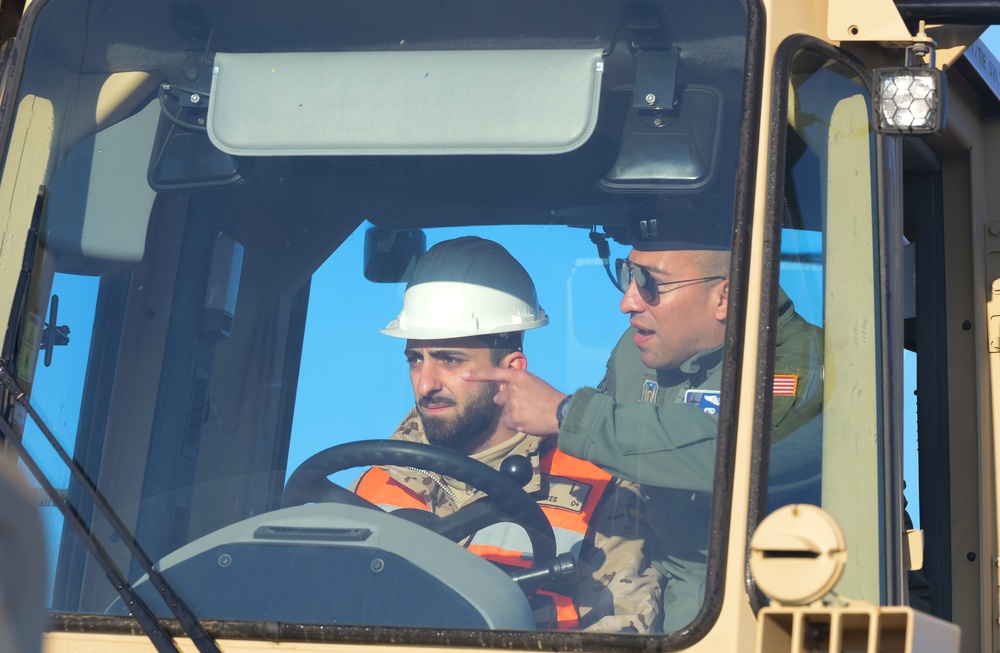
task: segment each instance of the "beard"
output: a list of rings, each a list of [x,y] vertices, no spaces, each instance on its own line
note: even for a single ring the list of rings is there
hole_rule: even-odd
[[[443,398],[430,396],[422,398],[416,403],[423,422],[425,434],[429,443],[455,451],[466,453],[474,449],[476,444],[488,437],[500,414],[500,407],[493,402],[493,398],[500,391],[497,383],[483,383],[481,391],[470,397],[465,407],[451,417],[436,417],[424,415],[421,407],[426,403],[448,403]]]

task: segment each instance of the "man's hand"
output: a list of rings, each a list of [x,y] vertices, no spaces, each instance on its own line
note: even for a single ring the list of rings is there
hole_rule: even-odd
[[[494,402],[503,408],[502,423],[505,427],[512,428],[525,433],[544,437],[558,434],[559,428],[556,412],[560,403],[567,395],[554,388],[538,377],[524,370],[505,368],[488,368],[484,369],[464,372],[461,376],[468,382],[496,382],[504,386],[494,398]]]

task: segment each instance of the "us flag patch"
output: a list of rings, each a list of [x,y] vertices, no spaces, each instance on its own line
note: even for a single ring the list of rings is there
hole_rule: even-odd
[[[773,394],[777,396],[796,396],[797,393],[798,375],[792,374],[775,374],[773,380]]]

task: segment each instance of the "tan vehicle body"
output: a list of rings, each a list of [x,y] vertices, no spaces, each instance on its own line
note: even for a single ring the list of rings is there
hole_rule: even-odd
[[[888,204],[902,204],[903,172],[937,167],[942,178],[947,360],[951,521],[947,533],[936,534],[950,541],[951,560],[939,564],[950,567],[950,621],[961,630],[961,653],[996,651],[1000,645],[1000,518],[1000,485],[996,482],[1000,458],[1000,188],[1000,68],[977,40],[988,25],[927,26],[927,35],[938,43],[936,65],[948,75],[947,129],[939,136],[888,139],[883,145],[886,160],[895,162],[880,169]],[[761,324],[761,280],[764,276],[767,198],[775,164],[772,155],[776,62],[781,44],[794,35],[808,35],[843,49],[868,70],[898,63],[899,47],[915,40],[891,0],[763,0],[764,33],[753,211],[741,353],[740,401],[736,425],[729,527],[726,542],[726,569],[718,616],[707,631],[684,651],[939,651],[954,644],[954,631],[943,622],[901,605],[878,607],[880,596],[869,580],[879,572],[871,561],[879,559],[877,539],[864,535],[880,530],[877,506],[863,498],[877,491],[874,480],[842,486],[828,507],[845,533],[848,556],[844,575],[832,591],[857,603],[775,607],[768,612],[756,612],[749,599],[745,571],[748,567],[755,423]],[[7,164],[16,159],[18,183],[6,173],[0,186],[0,315],[11,312],[35,195],[28,190],[49,181],[48,150],[67,147],[78,137],[63,132],[60,142],[47,141],[44,130],[21,131],[16,123],[11,132]],[[215,640],[225,652],[297,651],[458,653],[482,648],[412,645],[404,632],[390,642],[344,641],[339,642],[267,641],[226,637],[224,628]],[[80,135],[110,122],[159,82],[145,73],[92,80],[93,115],[76,117]],[[51,631],[43,635],[45,653],[136,653],[156,650],[136,626],[134,633]],[[877,295],[881,290],[862,277],[840,280],[847,295]],[[33,310],[44,316],[50,293],[43,275],[32,291]],[[919,559],[922,542],[914,537],[898,542],[898,560]],[[817,642],[805,630],[817,623],[833,624],[843,634]],[[9,33],[20,7],[5,1],[0,9],[0,32]],[[863,422],[867,413],[831,404],[830,410],[845,410],[838,423]],[[198,650],[176,627],[170,626],[182,651]],[[980,77],[962,56],[985,61],[986,79]],[[44,120],[47,109],[37,98],[33,120]],[[901,379],[902,351],[889,357]],[[896,578],[893,596],[905,595],[904,581]],[[894,288],[890,301],[903,304],[902,288]],[[834,465],[837,449],[830,447],[826,464]],[[156,381],[137,376],[130,381],[137,385]],[[58,94],[59,80],[49,80],[51,93]],[[892,517],[902,532],[902,512]],[[896,263],[902,268],[902,242]],[[837,504],[857,508],[837,511]],[[900,323],[896,339],[904,340]]]

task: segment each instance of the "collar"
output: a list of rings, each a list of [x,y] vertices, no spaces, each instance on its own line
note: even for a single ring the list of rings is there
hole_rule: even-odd
[[[522,455],[528,458],[532,465],[533,473],[531,481],[523,488],[530,494],[539,491],[542,486],[540,470],[541,457],[552,447],[542,445],[546,441],[539,437],[519,432],[511,438],[489,449],[469,456],[498,470],[502,460],[511,455]],[[482,492],[447,476],[423,470],[417,470],[421,476],[429,479],[442,490],[431,506],[454,500],[448,493],[452,493],[458,498],[459,508],[486,495]],[[421,418],[414,407],[398,426],[391,439],[402,440],[428,444]],[[387,466],[383,468],[398,482],[408,487],[413,486],[415,481],[412,469]],[[421,487],[412,487],[418,490],[426,484],[422,482],[418,482]]]
[[[669,387],[687,382],[694,387],[700,386],[708,377],[721,369],[723,345],[719,345],[715,348],[698,353],[688,359],[675,369],[669,370],[657,370],[656,379],[660,386]]]

